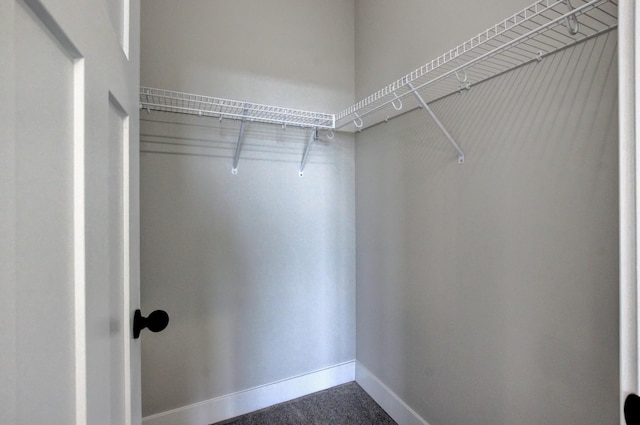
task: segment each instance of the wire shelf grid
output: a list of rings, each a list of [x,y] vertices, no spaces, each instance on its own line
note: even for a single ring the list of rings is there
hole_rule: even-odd
[[[336,129],[359,130],[365,125],[363,119],[367,116],[367,127],[419,106],[419,102],[410,95],[417,91],[427,103],[448,95],[468,89],[474,84],[481,82],[532,61],[541,60],[544,56],[603,33],[617,27],[617,0],[540,0],[422,66],[336,115]]]
[[[365,119],[368,127],[420,106],[422,101],[428,103],[456,92],[462,92],[476,84],[528,63],[543,59],[547,55],[611,30],[617,27],[617,0],[539,0],[528,7],[500,22],[339,113],[333,114],[306,111],[146,87],[140,88],[140,100],[142,109],[257,122],[326,130],[341,129],[349,131],[360,130],[364,127]]]
[[[233,100],[147,87],[140,87],[140,109],[178,113],[219,118],[227,118],[253,122],[266,123],[309,128],[330,129],[335,128],[335,115],[331,114],[292,109]]]

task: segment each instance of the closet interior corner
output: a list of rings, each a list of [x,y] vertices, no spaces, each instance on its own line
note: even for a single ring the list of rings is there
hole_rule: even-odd
[[[173,321],[163,333],[142,340],[142,414],[147,425],[212,424],[355,380],[398,424],[473,425],[619,423],[619,389],[618,40],[618,0],[507,0],[442,2],[418,0],[277,0],[141,0],[140,170],[142,311],[165,308]]]

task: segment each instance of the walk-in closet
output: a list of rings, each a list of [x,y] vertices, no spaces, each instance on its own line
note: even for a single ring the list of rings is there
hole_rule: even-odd
[[[618,415],[618,221],[617,6],[615,1],[386,2],[382,1],[142,1],[141,60],[141,208],[142,310],[166,309],[173,317],[170,328],[142,343],[143,415],[149,424],[213,422],[225,419],[227,405],[241,398],[249,410],[297,396],[296,385],[310,392],[355,379],[403,424],[616,423]]]
[[[2,272],[12,284],[1,295],[2,374],[11,390],[0,422],[17,424],[210,425],[330,389],[381,409],[374,416],[402,425],[624,425],[640,411],[638,358],[636,158],[638,90],[636,82],[640,27],[636,3],[629,0],[116,0],[91,7],[80,1],[12,0],[0,7],[0,33],[7,34],[0,85],[11,99],[2,128],[1,174],[7,207],[2,206]]]

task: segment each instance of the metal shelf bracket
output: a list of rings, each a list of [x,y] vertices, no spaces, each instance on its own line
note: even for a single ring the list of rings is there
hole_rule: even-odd
[[[245,128],[246,120],[246,116],[248,109],[245,105],[243,114],[244,116],[241,121],[238,138],[235,151],[232,168],[232,174],[237,174],[238,172],[237,168],[239,160],[241,150],[243,135]]]
[[[303,178],[304,170],[304,169],[307,163],[311,149],[314,143],[317,138],[317,128],[313,128],[311,133],[305,149],[299,170],[299,176]]]
[[[465,160],[465,154],[444,126],[429,107],[411,83],[408,83],[408,85],[412,91],[412,93],[416,98],[419,103],[423,109],[427,111],[431,117],[438,126],[443,133],[456,150],[458,153],[458,163],[463,164]]]

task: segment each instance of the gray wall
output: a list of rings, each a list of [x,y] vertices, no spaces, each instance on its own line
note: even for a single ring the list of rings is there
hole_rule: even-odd
[[[239,122],[157,113],[141,116],[141,213],[142,307],[146,311],[162,307],[171,314],[171,323],[164,333],[143,336],[142,351],[143,416],[150,415],[324,368],[355,359],[355,239],[354,136],[338,135],[329,144],[324,137],[315,145],[303,178],[297,172],[309,131],[248,123],[237,175],[230,174]],[[202,1],[146,0],[142,2],[142,85],[157,87],[310,110],[333,111],[353,102],[354,5],[352,1],[277,0],[267,3],[256,0]]]
[[[513,424],[618,424],[618,240],[616,31],[580,45],[431,105],[465,151],[467,163],[458,166],[456,153],[426,114],[418,110],[360,133],[356,138],[357,290],[357,359],[432,425]],[[356,0],[356,69],[358,98],[380,87],[516,10],[517,2],[430,2],[407,0],[398,13],[384,0]],[[413,49],[396,48],[405,39]]]
[[[229,173],[239,123],[153,113],[142,121],[142,308],[166,308],[173,318],[166,332],[143,340],[143,414],[149,415],[336,364],[355,356],[361,363],[433,425],[502,424],[597,424],[618,422],[618,283],[616,36],[614,32],[431,105],[466,152],[467,163],[458,166],[455,153],[426,115],[417,111],[357,134],[355,154],[352,135],[317,144],[303,179],[296,174],[307,136],[305,131],[250,125],[237,176]],[[354,0],[311,1],[283,0],[264,1],[144,0],[143,9],[141,84],[319,111],[337,111],[394,80],[531,2],[502,0],[449,2]]]
[[[189,0],[185,1],[165,0],[143,0],[142,29],[143,33],[141,75],[143,85],[260,103],[321,112],[331,112],[354,103],[354,0],[302,1],[286,0]]]

